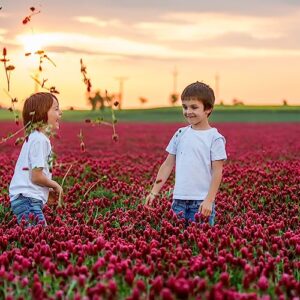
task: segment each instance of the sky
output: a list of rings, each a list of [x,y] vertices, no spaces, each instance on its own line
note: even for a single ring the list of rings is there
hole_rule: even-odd
[[[120,78],[124,78],[123,83],[123,108],[141,108],[140,96],[148,100],[142,107],[170,106],[169,96],[174,92],[180,94],[186,85],[196,81],[202,81],[210,85],[215,91],[216,103],[231,104],[233,99],[237,99],[247,104],[263,105],[270,104],[281,105],[284,98],[291,105],[300,105],[300,87],[298,83],[300,72],[300,1],[292,0],[254,0],[250,1],[222,0],[159,0],[144,1],[136,0],[90,0],[83,1],[59,0],[0,0],[0,33],[1,53],[3,48],[7,48],[7,56],[16,69],[11,72],[10,85],[10,95],[19,99],[19,107],[25,98],[35,91],[36,85],[32,78],[37,72],[39,61],[38,55],[25,56],[25,53],[43,50],[56,66],[47,60],[43,62],[43,70],[39,77],[40,81],[47,79],[45,86],[55,86],[60,93],[58,97],[62,108],[87,108],[86,89],[80,69],[80,59],[82,58],[87,68],[87,76],[91,79],[93,93],[99,89],[102,94],[106,89],[109,93],[118,95],[120,91]],[[10,100],[4,91],[7,87],[3,64],[0,68],[0,104],[9,106]],[[34,7],[42,12],[33,16],[27,24],[23,26],[22,21],[30,12],[30,7]]]

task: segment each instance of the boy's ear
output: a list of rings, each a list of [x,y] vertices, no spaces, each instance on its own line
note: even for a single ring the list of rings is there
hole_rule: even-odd
[[[205,110],[206,115],[210,114],[212,112],[213,108],[210,108]]]

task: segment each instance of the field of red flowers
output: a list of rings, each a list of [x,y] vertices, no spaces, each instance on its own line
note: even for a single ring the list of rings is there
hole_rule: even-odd
[[[20,149],[13,140],[0,145],[0,186],[0,298],[13,299],[254,299],[300,299],[300,239],[299,216],[300,190],[300,124],[217,124],[218,129],[227,139],[228,160],[225,166],[223,182],[217,197],[217,212],[216,225],[212,228],[206,223],[193,223],[186,229],[181,221],[170,211],[173,175],[165,187],[154,211],[145,208],[142,203],[166,154],[164,149],[172,135],[181,124],[118,124],[119,142],[112,142],[110,129],[89,124],[63,123],[58,138],[53,141],[57,159],[53,174],[60,183],[68,169],[72,166],[64,182],[64,207],[44,207],[48,227],[24,228],[18,225],[10,210],[7,190]],[[15,129],[15,124],[1,122],[0,137]],[[81,127],[87,152],[81,152],[78,135]]]

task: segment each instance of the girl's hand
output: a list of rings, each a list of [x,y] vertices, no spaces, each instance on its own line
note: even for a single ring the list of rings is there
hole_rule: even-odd
[[[58,196],[56,192],[55,193],[54,189],[50,188],[49,190],[49,194],[47,204],[51,206],[52,205],[56,205],[58,202]]]
[[[63,193],[63,190],[61,186],[56,182],[55,181],[55,186],[53,188],[56,193],[60,195]]]
[[[199,212],[204,216],[206,216],[206,217],[211,215],[212,214],[212,210],[213,202],[209,201],[205,199],[201,204],[199,208]]]

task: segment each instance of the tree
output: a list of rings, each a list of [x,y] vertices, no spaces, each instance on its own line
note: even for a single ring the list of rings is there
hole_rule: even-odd
[[[99,104],[99,108],[100,110],[104,110],[105,106],[104,99],[101,95],[99,90],[95,93],[95,97],[94,97],[97,104]]]
[[[141,104],[144,104],[148,102],[148,99],[144,97],[139,97],[139,100]]]
[[[236,98],[233,98],[232,103],[234,106],[243,105],[244,105],[243,101]]]
[[[92,96],[89,96],[88,99],[89,103],[91,106],[92,110],[95,110],[99,104],[99,109],[103,110],[105,107],[104,99],[101,95],[99,90],[97,90],[92,98]]]
[[[170,96],[170,101],[173,106],[174,106],[179,99],[179,95],[176,93],[172,93]]]
[[[92,111],[94,111],[96,109],[97,105],[97,99],[95,97],[89,96],[88,97],[89,106],[90,104],[91,106]]]

